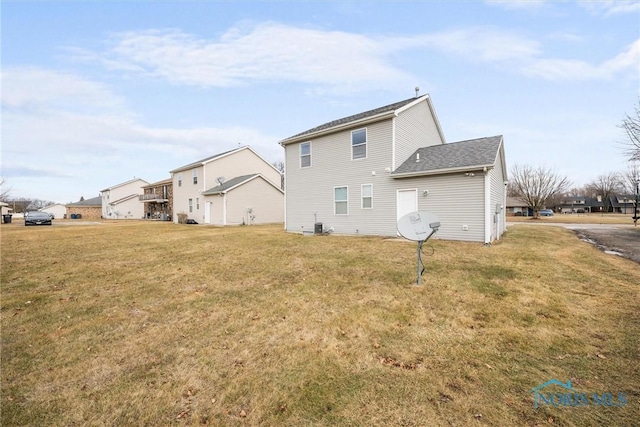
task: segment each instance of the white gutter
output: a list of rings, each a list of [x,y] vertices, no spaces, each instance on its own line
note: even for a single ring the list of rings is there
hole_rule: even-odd
[[[485,244],[491,244],[492,217],[491,203],[490,192],[490,178],[487,170],[485,170],[484,175],[484,196],[485,224]]]
[[[414,177],[432,175],[438,175],[452,173],[462,172],[479,171],[488,170],[493,168],[493,164],[488,164],[486,165],[479,165],[459,167],[454,168],[431,170],[433,171],[424,171],[401,173],[392,173],[391,176],[393,178],[399,178]]]

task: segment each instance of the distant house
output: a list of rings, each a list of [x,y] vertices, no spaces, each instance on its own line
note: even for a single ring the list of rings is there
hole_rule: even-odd
[[[529,216],[533,215],[532,210],[528,207],[527,203],[518,197],[506,197],[506,203],[507,215],[516,216]]]
[[[149,185],[147,181],[137,178],[106,188],[100,192],[102,199],[102,217],[106,219],[142,219],[144,215],[144,205],[139,202],[139,195],[143,193],[143,187]]]
[[[281,187],[281,173],[248,145],[236,149],[214,155],[175,169],[171,171],[173,191],[173,220],[178,223],[180,215],[202,224],[233,225],[284,222],[284,196]]]
[[[618,213],[633,215],[635,211],[636,200],[634,195],[618,195],[610,197],[610,205],[613,212]]]
[[[102,197],[98,196],[90,199],[81,200],[74,203],[65,204],[66,212],[66,219],[100,219],[102,215]]]
[[[566,214],[577,213],[581,213],[604,212],[604,204],[601,196],[594,197],[582,196],[566,196],[561,199],[559,204],[555,208],[554,210]]]
[[[489,243],[499,238],[506,229],[506,166],[503,138],[498,136],[446,143],[429,96],[423,95],[329,122],[280,141],[285,150],[286,230],[292,232],[313,232],[320,222],[324,230],[332,229],[335,233],[397,236],[397,219],[412,211],[430,211],[439,217],[441,226],[435,238]]]
[[[143,203],[144,217],[146,219],[172,220],[173,198],[173,186],[172,179],[168,178],[142,187],[143,194],[139,195],[139,202]]]
[[[40,211],[48,213],[52,215],[56,219],[63,219],[66,213],[66,206],[63,204],[57,203],[45,207],[41,209],[40,210]]]
[[[2,215],[11,214],[13,211],[13,209],[9,207],[9,204],[4,202],[0,202],[0,215]]]

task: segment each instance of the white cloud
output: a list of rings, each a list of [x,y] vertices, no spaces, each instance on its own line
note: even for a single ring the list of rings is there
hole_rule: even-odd
[[[237,147],[239,143],[250,145],[268,160],[279,160],[282,154],[276,137],[263,134],[254,129],[234,126],[225,128],[207,127],[188,129],[151,127],[141,124],[133,113],[127,109],[119,96],[113,94],[106,86],[72,74],[33,68],[7,68],[2,72],[2,163],[3,177],[8,179],[16,196],[44,198],[49,200],[70,201],[76,195],[96,194],[101,188],[118,183],[131,176],[141,176],[146,179],[166,178],[169,170],[205,157]],[[28,183],[37,178],[50,180],[47,188],[30,188]]]
[[[395,36],[375,37],[336,31],[302,28],[272,23],[232,28],[216,40],[208,40],[176,30],[157,30],[121,33],[112,36],[110,47],[106,52],[92,53],[75,49],[70,51],[78,58],[100,61],[109,69],[166,80],[174,85],[189,85],[205,87],[226,87],[265,82],[295,82],[311,86],[308,93],[337,93],[348,94],[384,87],[390,89],[414,84],[418,79],[394,63],[395,56],[434,50],[464,61],[492,64],[527,76],[552,80],[567,79],[608,79],[637,69],[637,42],[610,60],[600,64],[594,64],[579,58],[546,58],[541,42],[508,30],[486,27],[456,29],[407,37]],[[579,40],[577,35],[571,34],[571,41]]]
[[[611,59],[598,64],[591,64],[585,61],[578,60],[533,58],[529,64],[524,64],[522,69],[524,74],[535,77],[539,77],[551,80],[572,80],[611,79],[617,76],[629,73],[635,78],[640,74],[640,39],[633,43],[624,51]]]
[[[232,28],[216,40],[208,40],[176,30],[155,30],[121,33],[111,36],[109,50],[99,55],[77,49],[68,50],[79,60],[98,60],[110,69],[160,78],[172,83],[210,87],[224,87],[241,85],[254,81],[284,82],[289,81],[320,85],[338,86],[347,84],[360,87],[409,78],[405,72],[388,64],[387,57],[389,51],[383,42],[365,36],[338,31],[326,31],[293,27],[271,23],[264,23],[248,29]]]
[[[597,1],[586,1],[578,2],[578,4],[590,12],[596,15],[610,16],[615,15],[628,14],[633,13],[638,14],[640,11],[640,2],[637,0],[601,0]]]

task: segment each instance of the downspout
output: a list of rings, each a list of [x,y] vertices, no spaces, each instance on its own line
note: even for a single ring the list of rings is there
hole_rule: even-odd
[[[490,178],[486,166],[483,170],[484,174],[484,196],[485,204],[484,202],[485,220],[485,231],[484,244],[487,245],[491,243],[492,217],[491,201],[490,194]]]
[[[226,192],[224,192],[222,193],[223,199],[223,219],[223,226],[226,226],[227,224],[227,196]]]

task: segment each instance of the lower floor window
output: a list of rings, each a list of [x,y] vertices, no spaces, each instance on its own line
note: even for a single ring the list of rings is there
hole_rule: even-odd
[[[345,187],[334,187],[334,213],[337,215],[348,215],[348,187],[344,186]]]

